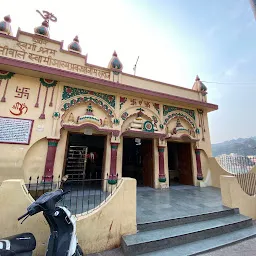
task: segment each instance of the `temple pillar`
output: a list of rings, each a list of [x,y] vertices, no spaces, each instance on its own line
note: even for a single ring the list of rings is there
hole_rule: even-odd
[[[163,146],[158,146],[159,158],[159,182],[166,182],[165,172],[164,167],[164,151],[165,147]]]
[[[201,165],[200,151],[201,150],[196,148],[195,151],[196,156],[197,172],[197,180],[203,180],[203,175]]]
[[[54,165],[56,152],[57,147],[59,139],[52,139],[48,138],[48,147],[46,159],[45,168],[44,172],[43,181],[47,182],[51,182],[52,181]]]
[[[118,144],[120,143],[115,143],[111,142],[111,155],[110,170],[110,174],[108,179],[108,183],[111,184],[116,184],[117,182],[116,166],[117,164],[117,154]]]

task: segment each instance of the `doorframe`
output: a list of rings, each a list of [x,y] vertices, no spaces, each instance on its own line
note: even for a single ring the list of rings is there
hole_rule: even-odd
[[[169,156],[168,151],[169,151],[168,144],[169,143],[185,144],[189,144],[190,152],[191,166],[192,182],[192,186],[195,186],[196,185],[195,178],[195,168],[194,170],[195,164],[195,158],[193,154],[193,145],[194,143],[189,141],[185,141],[171,140],[167,140],[167,161],[168,175],[169,173],[169,159],[168,154]]]
[[[155,142],[155,138],[145,137],[147,138],[140,137],[141,141],[145,140],[149,140],[151,141],[152,149],[152,171],[151,186],[149,187],[154,188],[155,188],[155,182],[156,172],[157,170],[155,168],[155,148],[154,144]],[[124,157],[123,158],[124,150],[124,139],[127,138],[133,139],[138,138],[137,137],[126,135],[124,136],[122,136],[122,178],[123,176],[123,159]]]

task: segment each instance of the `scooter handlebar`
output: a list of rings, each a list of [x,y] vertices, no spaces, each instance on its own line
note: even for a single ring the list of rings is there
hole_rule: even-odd
[[[65,196],[63,195],[70,193],[72,191],[68,190],[70,191],[66,191],[61,194],[61,196]]]
[[[30,214],[27,212],[26,213],[18,218],[18,222],[19,221],[28,215]]]

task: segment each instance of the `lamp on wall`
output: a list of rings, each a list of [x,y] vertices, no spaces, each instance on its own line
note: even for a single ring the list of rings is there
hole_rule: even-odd
[[[85,128],[84,133],[86,135],[92,135],[92,129],[90,128]]]
[[[136,146],[141,145],[141,139],[139,138],[135,138],[135,140]]]

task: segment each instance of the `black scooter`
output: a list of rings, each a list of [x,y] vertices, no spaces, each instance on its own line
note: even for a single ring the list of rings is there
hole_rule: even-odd
[[[30,216],[34,215],[42,211],[44,216],[50,227],[50,235],[46,252],[46,256],[82,256],[84,255],[77,241],[76,232],[76,219],[66,207],[56,206],[57,202],[59,202],[67,192],[62,192],[64,191],[60,189],[55,191],[46,193],[41,196],[27,208],[27,212],[25,214],[18,218],[18,221],[22,220],[22,223]],[[4,238],[0,240],[0,256],[32,256],[33,251],[36,247],[36,241],[34,235],[30,233],[24,233]]]

